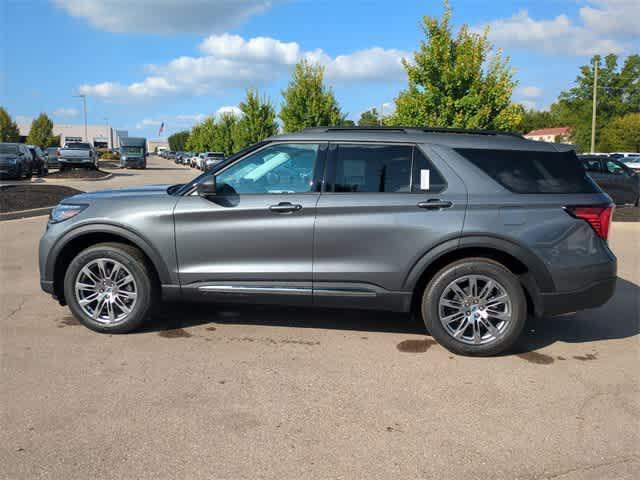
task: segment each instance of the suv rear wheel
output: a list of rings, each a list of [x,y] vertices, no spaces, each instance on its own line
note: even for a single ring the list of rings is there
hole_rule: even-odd
[[[471,258],[455,262],[440,270],[429,283],[424,292],[422,302],[422,315],[428,330],[439,343],[452,352],[465,355],[482,356],[495,355],[508,349],[514,344],[522,332],[527,317],[526,299],[520,283],[515,275],[498,262],[482,258]]]
[[[95,331],[113,333],[125,333],[136,329],[146,318],[152,305],[154,296],[154,286],[152,282],[152,273],[143,254],[136,248],[126,244],[114,243],[103,243],[88,248],[77,255],[70,264],[66,272],[64,282],[65,297],[74,316],[87,327]]]

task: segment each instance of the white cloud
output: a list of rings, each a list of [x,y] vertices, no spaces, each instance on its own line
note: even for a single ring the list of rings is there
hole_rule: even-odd
[[[242,116],[242,112],[239,107],[235,106],[224,106],[220,108],[215,112],[215,116],[218,117],[224,114],[231,114],[237,117]]]
[[[640,36],[640,1],[636,0],[592,0],[589,2],[595,6],[587,6],[580,8],[579,13],[581,18],[586,26],[596,32],[618,36],[626,35],[631,36]]]
[[[75,117],[79,115],[79,110],[78,110],[74,108],[66,108],[62,107],[57,109],[53,112],[54,117],[55,116],[62,117]]]
[[[613,37],[602,36],[596,31],[581,25],[576,25],[565,15],[560,15],[550,20],[536,20],[531,18],[525,9],[509,18],[495,20],[487,24],[490,28],[490,39],[499,47],[519,48],[532,50],[550,54],[559,54],[581,56],[588,56],[596,54],[623,53],[626,49],[626,45]],[[482,30],[481,26],[475,30]]]
[[[516,89],[516,94],[522,97],[526,98],[533,99],[541,97],[543,92],[541,88],[536,86],[523,86]]]
[[[292,42],[285,42],[269,37],[257,37],[247,40],[237,35],[224,34],[209,36],[198,45],[203,56],[182,56],[160,65],[155,64],[147,65],[146,69],[150,75],[142,81],[125,85],[115,82],[107,82],[91,85],[80,85],[79,93],[110,99],[142,99],[170,95],[200,95],[218,92],[228,88],[243,88],[260,86],[289,74],[294,64],[303,59],[321,62],[326,68],[326,80],[331,83],[392,81],[405,79],[405,74],[400,58],[410,56],[410,52],[376,47],[332,58],[321,50],[303,51],[299,44]]]
[[[175,116],[176,121],[182,124],[186,124],[191,125],[202,122],[206,117],[206,115],[201,113],[197,113],[195,114],[180,114]]]
[[[194,32],[203,33],[220,32],[238,25],[251,16],[258,14],[270,8],[274,2],[269,0],[103,0],[53,0],[54,4],[68,12],[72,16],[86,19],[94,26],[102,30],[113,32],[142,32],[162,34],[181,32]]]

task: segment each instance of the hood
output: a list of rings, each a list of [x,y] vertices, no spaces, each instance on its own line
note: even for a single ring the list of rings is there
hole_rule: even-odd
[[[105,190],[92,192],[88,192],[72,196],[64,199],[63,203],[73,204],[74,203],[89,203],[104,199],[133,199],[143,197],[168,195],[167,190],[171,185],[167,184],[165,185],[155,185],[139,186],[119,189]]]

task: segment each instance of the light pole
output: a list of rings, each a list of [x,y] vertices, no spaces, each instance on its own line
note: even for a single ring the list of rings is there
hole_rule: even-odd
[[[595,149],[596,117],[597,113],[597,91],[598,73],[598,69],[600,57],[596,56],[594,59],[594,79],[593,90],[592,103],[593,101],[592,110],[591,140],[590,148],[591,153],[594,153]]]
[[[85,142],[88,142],[87,121],[86,97],[86,95],[84,94],[78,94],[80,95],[75,95],[72,97],[78,98],[82,98],[83,102],[84,122],[85,138]]]
[[[109,122],[107,117],[103,117],[104,122],[105,120],[106,131],[107,147],[108,149],[112,149],[113,148],[112,141],[110,141],[110,133]]]

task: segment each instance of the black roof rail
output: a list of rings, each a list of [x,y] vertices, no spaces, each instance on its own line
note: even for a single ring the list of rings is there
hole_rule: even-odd
[[[336,126],[334,127],[314,127],[305,129],[304,131],[320,131],[324,132],[339,131],[388,132],[402,133],[413,132],[435,133],[452,134],[467,134],[476,135],[499,136],[497,135],[509,136],[521,139],[525,138],[521,134],[505,131],[472,129],[433,127],[407,127],[369,126],[357,127],[359,126]]]
[[[429,128],[420,128],[423,132],[428,133],[443,133],[464,134],[483,135],[494,136],[501,135],[510,136],[518,138],[524,138],[522,135],[517,133],[504,131],[490,130],[469,129],[455,128],[427,127]]]

